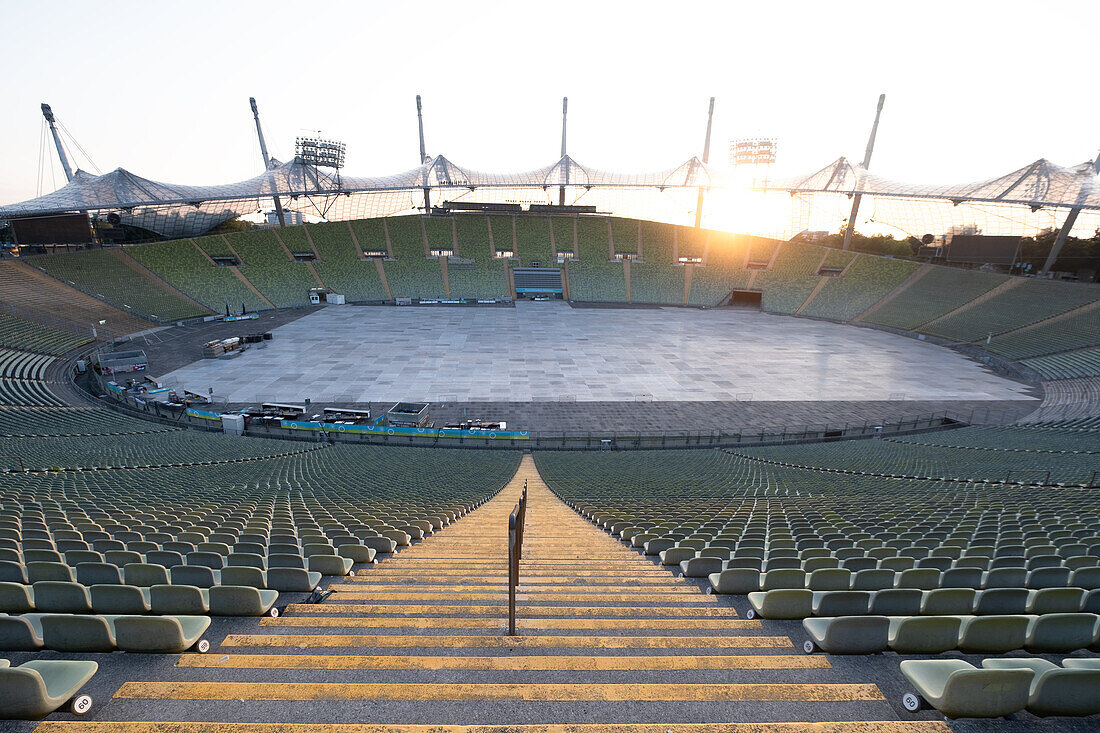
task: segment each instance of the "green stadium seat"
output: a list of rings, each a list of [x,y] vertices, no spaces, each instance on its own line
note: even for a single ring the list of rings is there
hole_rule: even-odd
[[[960,628],[960,618],[955,616],[913,616],[889,618],[889,648],[896,652],[906,654],[936,654],[955,649],[958,643]]]
[[[39,720],[69,702],[71,712],[77,715],[83,715],[91,709],[91,697],[76,694],[95,674],[98,669],[97,662],[82,660],[32,660],[16,667],[6,666],[0,669],[0,719]]]
[[[197,652],[204,653],[209,650],[209,642],[201,637],[212,623],[208,616],[185,615],[181,616],[116,616],[113,621],[119,649],[131,652],[177,654],[192,649]]]
[[[813,592],[805,589],[793,589],[785,588],[765,591],[752,592],[747,595],[751,608],[746,614],[747,618],[751,619],[757,616],[766,619],[779,619],[800,620],[812,616]]]
[[[919,698],[909,695],[903,698],[903,706],[911,712],[920,711],[922,699],[949,718],[969,717],[978,718],[990,718],[1007,716],[1024,709],[1028,701],[1033,672],[1029,669],[989,670],[976,668],[962,660],[949,659],[945,660],[906,660],[901,662],[901,672],[917,691]]]
[[[1068,665],[1062,668],[1046,660],[1035,658],[1013,658],[1009,659],[987,659],[982,662],[983,668],[1000,670],[1022,668],[1031,670],[1034,674],[1026,710],[1034,715],[1042,717],[1051,716],[1089,716],[1100,713],[1100,668],[1075,667]]]
[[[100,615],[141,614],[148,613],[151,609],[148,589],[129,585],[121,585],[101,584],[89,586],[88,590],[91,601],[93,612]]]
[[[867,654],[885,651],[888,647],[888,635],[890,620],[883,616],[858,615],[829,618],[807,618],[802,621],[803,628],[809,638],[804,642],[803,649],[807,654],[819,650],[832,654]]]

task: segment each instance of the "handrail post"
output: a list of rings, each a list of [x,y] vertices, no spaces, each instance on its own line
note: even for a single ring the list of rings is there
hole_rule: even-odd
[[[527,479],[525,479],[524,487],[520,498],[515,508],[509,517],[508,530],[508,603],[509,619],[508,636],[516,636],[516,593],[519,581],[519,570],[522,553],[523,532],[525,519],[527,494]]]

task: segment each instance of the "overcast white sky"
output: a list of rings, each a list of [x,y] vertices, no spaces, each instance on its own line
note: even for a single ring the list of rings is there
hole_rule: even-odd
[[[1100,2],[705,2],[243,2],[101,2],[0,0],[3,46],[0,203],[35,197],[39,178],[40,102],[46,101],[103,172],[119,167],[166,182],[209,184],[245,179],[261,169],[247,97],[257,96],[272,156],[290,158],[295,135],[312,129],[348,142],[348,173],[373,176],[405,170],[418,164],[414,96],[423,94],[429,154],[441,153],[469,168],[502,172],[544,166],[559,156],[561,96],[570,97],[569,151],[579,161],[596,167],[629,171],[668,168],[701,151],[708,96],[717,96],[712,159],[724,163],[729,138],[764,134],[780,138],[778,174],[812,171],[842,154],[861,159],[879,92],[888,94],[872,169],[886,176],[915,181],[963,181],[1001,174],[1041,156],[1066,165],[1091,159],[1100,147],[1100,96],[1095,89]],[[43,193],[64,182],[51,147]]]

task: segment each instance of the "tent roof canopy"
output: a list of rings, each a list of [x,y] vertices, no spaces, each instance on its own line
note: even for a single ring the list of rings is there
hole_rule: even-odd
[[[237,183],[202,186],[175,185],[146,179],[121,168],[99,176],[78,170],[72,180],[58,190],[31,200],[0,207],[0,217],[34,216],[71,211],[121,210],[172,205],[191,205],[196,207],[210,202],[268,198],[276,195],[285,197],[415,190],[426,188],[543,188],[563,186],[637,188],[709,187],[712,178],[706,166],[695,157],[672,169],[650,173],[628,174],[603,171],[583,166],[567,155],[551,165],[528,172],[498,174],[480,172],[458,166],[443,156],[437,156],[421,166],[398,174],[376,177],[333,176],[330,171],[307,165],[297,158],[287,163],[272,160],[270,168],[260,175]]]
[[[860,165],[854,165],[845,158],[841,157],[813,174],[769,183],[761,190],[778,190],[793,193],[829,193],[943,200],[954,203],[977,202],[1025,205],[1033,209],[1058,208],[1100,209],[1100,184],[1097,179],[1097,161],[1089,161],[1073,167],[1061,167],[1043,158],[999,177],[973,183],[945,185],[922,185],[895,181],[872,174]]]

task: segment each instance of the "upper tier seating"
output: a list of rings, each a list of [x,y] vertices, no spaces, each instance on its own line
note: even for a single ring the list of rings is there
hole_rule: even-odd
[[[860,255],[841,276],[830,279],[801,313],[808,316],[814,316],[844,321],[852,320],[880,300],[909,277],[920,266],[913,262],[866,255]]]
[[[421,217],[416,216],[386,217],[385,222],[393,252],[394,259],[385,261],[384,268],[392,295],[396,298],[403,297],[433,299],[446,297],[442,276],[441,266],[437,258],[425,256],[424,234],[421,228]]]
[[[326,286],[335,292],[344,295],[348,302],[377,301],[387,300],[387,296],[374,261],[369,259],[363,259],[353,240],[347,221],[307,225],[307,229],[320,259],[314,263],[314,268]],[[364,243],[360,236],[360,246],[369,251],[386,251],[380,222],[377,226],[378,234]]]
[[[906,330],[914,330],[922,325],[956,309],[1005,282],[1008,278],[1002,275],[942,266],[929,266],[929,270],[890,301],[867,317],[868,322]]]
[[[129,264],[127,254],[121,250],[101,250],[33,258],[27,263],[42,269],[52,276],[121,310],[134,313],[158,323],[164,323],[209,314],[210,311],[180,296],[165,286],[156,278],[140,272]]]
[[[127,253],[178,289],[216,313],[223,313],[229,310],[237,312],[242,306],[251,312],[268,308],[267,304],[251,290],[230,269],[214,265],[200,250],[222,251],[227,256],[232,254],[221,237],[205,237],[198,240],[180,240],[147,244],[129,248]]]
[[[621,261],[610,260],[610,226],[608,218],[598,217],[594,218],[580,217],[576,220],[579,259],[569,263],[569,281],[571,298],[576,301],[586,302],[623,302],[627,301],[624,267]]]

